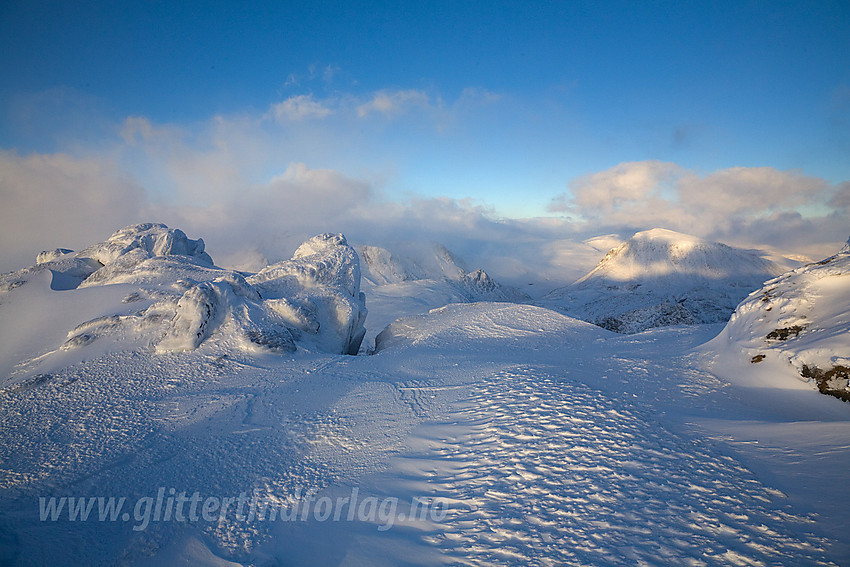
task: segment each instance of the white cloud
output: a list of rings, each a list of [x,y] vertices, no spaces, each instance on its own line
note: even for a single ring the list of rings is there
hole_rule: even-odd
[[[324,104],[313,99],[312,95],[295,95],[279,103],[272,105],[270,112],[273,117],[280,122],[309,120],[314,119],[322,119],[327,117],[333,113],[332,109]]]
[[[568,202],[566,196],[561,196],[555,199],[549,208],[552,212],[565,211],[589,211],[595,213],[612,213],[637,203],[663,198],[661,194],[664,187],[683,172],[676,164],[656,161],[622,163],[608,170],[584,176],[571,182],[572,198]]]
[[[694,210],[710,211],[717,216],[726,216],[747,213],[756,213],[800,205],[811,202],[819,196],[825,196],[830,190],[829,184],[822,179],[805,175],[794,171],[782,171],[767,167],[736,167],[712,173],[704,177],[691,174],[682,177],[677,186],[680,198],[684,205]]]
[[[333,82],[334,78],[340,70],[340,67],[330,64],[323,69],[322,76],[323,80],[327,83]]]
[[[623,163],[604,171],[581,177],[570,183],[570,192],[559,195],[549,205],[550,211],[567,213],[578,220],[583,230],[626,232],[656,227],[662,227],[745,245],[769,245],[815,256],[828,252],[832,243],[842,241],[842,232],[850,230],[850,223],[842,227],[833,213],[817,219],[804,217],[798,210],[802,206],[825,209],[850,201],[843,186],[835,187],[821,178],[805,175],[796,171],[783,171],[767,167],[735,167],[702,175],[672,163],[645,161]]]
[[[431,110],[442,107],[442,103],[439,99],[432,103],[431,98],[425,91],[413,89],[405,90],[382,90],[373,94],[371,99],[357,107],[357,112],[360,117],[365,117],[375,113],[390,117],[396,116],[414,110]]]
[[[846,181],[837,185],[835,193],[834,193],[829,202],[830,206],[845,213],[850,212],[850,181]]]

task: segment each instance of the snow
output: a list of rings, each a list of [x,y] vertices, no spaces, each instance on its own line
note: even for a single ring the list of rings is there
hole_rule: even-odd
[[[494,281],[482,268],[469,272],[464,261],[441,244],[433,243],[400,243],[398,252],[375,246],[360,246],[358,250],[363,261],[364,287],[374,303],[370,302],[370,315],[364,342],[367,351],[374,345],[375,337],[385,327],[400,317],[423,314],[432,309],[452,303],[464,303],[484,301],[528,302],[530,297],[516,288]]]
[[[806,265],[767,282],[739,305],[726,327],[711,344],[711,348],[717,351],[727,364],[743,361],[753,366],[761,367],[769,364],[776,369],[775,376],[771,378],[777,386],[799,380],[807,381],[811,386],[850,399],[848,380],[850,376],[850,247],[845,246],[839,253],[822,261]],[[833,376],[819,376],[835,369]]]
[[[782,268],[754,251],[733,248],[720,243],[709,242],[697,237],[663,229],[653,229],[637,233],[633,237],[608,252],[595,268],[572,285],[554,290],[542,299],[538,304],[560,310],[570,315],[621,333],[633,333],[659,326],[682,324],[726,322],[738,303],[766,280],[783,272]]]
[[[365,333],[365,297],[360,291],[359,257],[342,235],[323,234],[306,241],[295,252],[292,259],[274,264],[246,278],[240,273],[216,267],[204,248],[203,239],[191,240],[182,231],[151,222],[123,228],[104,241],[77,253],[41,254],[38,265],[1,277],[0,290],[6,290],[10,304],[20,302],[21,288],[42,273],[51,272],[51,289],[68,291],[74,297],[87,288],[111,289],[118,284],[128,286],[118,302],[109,294],[112,307],[101,306],[96,317],[65,325],[65,341],[43,345],[42,358],[68,358],[67,351],[90,349],[95,342],[116,343],[102,348],[122,350],[122,341],[132,349],[139,340],[160,353],[194,350],[211,338],[223,340],[234,336],[238,347],[250,350],[259,348],[279,352],[292,352],[297,346],[356,355]],[[4,381],[11,384],[23,372],[4,377]]]
[[[140,250],[146,258],[158,256],[180,255],[193,258],[201,264],[212,266],[212,259],[204,250],[205,246],[202,239],[191,240],[180,229],[169,229],[166,225],[159,223],[144,223],[126,227],[116,232],[105,241],[87,248],[78,254],[78,256],[91,258],[105,265],[110,263],[134,250]]]
[[[539,564],[580,565],[841,565],[849,559],[850,497],[842,489],[850,462],[850,407],[792,376],[794,366],[774,355],[755,365],[726,341],[734,322],[712,343],[722,324],[667,326],[629,335],[619,334],[538,305],[481,301],[434,305],[455,295],[460,278],[427,277],[375,284],[367,278],[361,295],[359,256],[342,235],[324,234],[305,242],[290,259],[250,275],[224,270],[184,254],[148,257],[112,276],[121,282],[54,289],[51,269],[30,270],[0,293],[0,361],[3,365],[0,446],[0,564],[257,565]],[[788,275],[787,300],[803,291],[809,303],[791,302],[812,320],[834,325],[842,318],[833,302],[847,303],[841,274],[825,276],[827,269],[844,271],[844,257],[803,269]],[[96,508],[88,520],[40,519],[40,497],[125,497],[127,516],[99,522]],[[193,495],[229,508],[192,519],[176,519],[175,497]],[[237,513],[239,495],[282,506],[289,519]],[[369,302],[368,330],[378,336],[374,355],[348,356],[366,318],[365,301]],[[379,333],[372,315],[387,318],[401,316]],[[484,289],[488,279],[463,269],[462,273]]]

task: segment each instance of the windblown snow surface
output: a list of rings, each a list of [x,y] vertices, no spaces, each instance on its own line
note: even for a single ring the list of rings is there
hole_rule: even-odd
[[[754,251],[738,249],[665,229],[653,229],[638,233],[608,253],[592,271],[571,285],[553,291],[543,298],[540,304],[617,332],[633,333],[656,327],[672,325],[726,322],[738,303],[765,281],[781,274],[785,269]]]
[[[320,325],[329,314],[347,313],[317,299],[340,296],[357,304],[360,279],[343,238],[328,235],[307,242],[289,265],[220,281],[222,271],[197,255],[159,256],[142,246],[162,267],[126,271],[109,283],[74,285],[114,262],[60,251],[43,261],[63,263],[6,277],[0,299],[4,373],[0,457],[0,564],[256,565],[673,565],[837,565],[849,561],[850,505],[844,485],[850,461],[850,406],[799,381],[755,385],[733,372],[713,372],[714,352],[694,349],[718,333],[722,325],[674,326],[631,335],[617,334],[542,307],[501,302],[456,303],[397,320],[377,335],[374,355],[347,356],[337,339],[320,340],[290,311],[283,323],[269,316],[262,302],[285,298],[291,305],[313,303]],[[182,317],[180,302],[197,287],[191,301],[215,303],[223,316],[194,348],[158,348]],[[239,336],[269,327],[299,330],[292,349],[248,341]],[[107,317],[121,321],[116,328],[62,350],[79,324]],[[155,306],[166,315],[153,327],[127,325]],[[100,520],[99,498],[126,498],[121,508]],[[170,271],[176,259],[183,284],[176,288]]]

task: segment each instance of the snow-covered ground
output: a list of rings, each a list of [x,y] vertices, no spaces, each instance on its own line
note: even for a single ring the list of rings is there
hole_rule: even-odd
[[[817,262],[808,264],[767,282],[740,304],[724,329],[704,350],[716,355],[715,366],[735,369],[738,373],[747,375],[750,381],[767,386],[791,387],[801,380],[808,382],[822,392],[850,401],[850,340],[850,240],[836,255]]]
[[[69,330],[100,317],[127,317],[173,298],[146,279],[106,285],[56,285],[56,273],[44,269],[28,271],[0,293],[0,345],[4,372],[0,464],[0,564],[261,565],[534,564],[547,565],[841,565],[849,560],[850,498],[843,488],[850,465],[850,406],[796,379],[780,383],[753,382],[745,370],[761,365],[723,366],[712,349],[695,349],[722,331],[722,324],[665,327],[630,335],[617,334],[539,306],[500,302],[455,303],[427,311],[445,287],[379,334],[374,355],[347,356],[298,338],[295,350],[248,348],[231,337],[245,327],[228,327],[233,305],[259,305],[269,297],[228,299],[223,322],[192,350],[157,349],[151,331],[114,333],[63,351]],[[359,273],[341,281],[339,267],[352,265],[313,256],[345,245],[329,235],[295,255],[310,260],[312,284],[279,295],[295,302],[360,283]],[[367,331],[374,336],[395,307],[410,311],[412,293],[443,281],[419,276],[398,282],[366,283]],[[127,499],[101,521],[98,497]],[[242,276],[251,290],[282,275],[268,272],[269,279]],[[87,520],[81,520],[79,505],[93,506]],[[123,302],[141,289],[143,300]],[[197,273],[217,268],[197,263]]]

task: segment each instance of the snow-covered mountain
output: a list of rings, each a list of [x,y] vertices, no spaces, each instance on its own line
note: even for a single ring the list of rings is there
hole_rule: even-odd
[[[466,263],[443,245],[436,243],[405,243],[397,245],[396,250],[391,251],[383,247],[367,245],[356,247],[361,258],[364,281],[377,285],[425,279],[438,279],[459,280],[467,271]]]
[[[180,229],[171,229],[162,224],[148,223],[122,228],[105,241],[75,253],[64,248],[40,253],[36,265],[0,277],[0,302],[10,305],[9,309],[30,309],[29,317],[53,322],[65,337],[55,345],[56,330],[51,327],[47,343],[42,344],[45,335],[34,337],[3,327],[9,338],[3,341],[4,359],[20,358],[22,352],[37,357],[31,367],[50,363],[52,359],[72,360],[108,350],[152,349],[161,353],[193,350],[206,343],[226,343],[229,348],[291,352],[299,345],[328,352],[357,353],[365,331],[365,298],[360,289],[359,257],[342,235],[323,234],[307,241],[297,249],[292,259],[269,266],[254,275],[218,268],[204,249],[203,239],[191,240]],[[40,301],[30,301],[45,287],[62,293],[42,296]],[[17,375],[26,376],[33,369],[24,367]]]
[[[161,225],[137,225],[79,254],[62,249],[41,253],[38,264],[0,279],[0,565],[341,565],[534,564],[585,565],[748,564],[838,565],[850,557],[848,491],[822,489],[844,485],[849,464],[850,407],[792,378],[798,388],[741,388],[702,367],[711,356],[692,351],[715,330],[710,327],[669,328],[626,337],[539,306],[491,302],[455,303],[396,320],[383,332],[375,355],[347,356],[364,314],[357,255],[341,235],[322,235],[304,242],[291,259],[249,274],[216,268],[199,241]],[[461,280],[437,277],[365,285],[370,308],[396,318],[418,301],[423,310]],[[462,270],[472,286],[489,289],[488,277]],[[768,368],[774,356],[757,365],[745,360],[740,375]],[[287,351],[288,335],[298,350]]]
[[[820,392],[850,401],[850,271],[850,239],[840,252],[819,262],[806,265],[767,282],[762,288],[754,292],[738,306],[725,328],[709,346],[720,353],[720,357],[745,361],[751,365],[750,373],[759,373],[766,368],[768,382],[792,370],[796,376],[816,386]]]
[[[727,320],[739,302],[766,280],[782,273],[783,268],[754,251],[740,249],[664,229],[654,229],[638,233],[608,253],[593,270],[573,284],[553,291],[543,298],[541,305],[554,307],[570,315],[618,332],[633,333],[654,327],[682,324],[716,323]]]
[[[431,309],[454,303],[465,303],[482,301],[527,302],[531,298],[516,288],[503,285],[493,279],[482,269],[469,271],[465,262],[440,243],[400,243],[394,251],[378,246],[358,246],[362,266],[364,289],[370,302],[370,312],[365,341],[366,348],[371,348],[378,333],[385,327],[400,317],[422,314]]]

